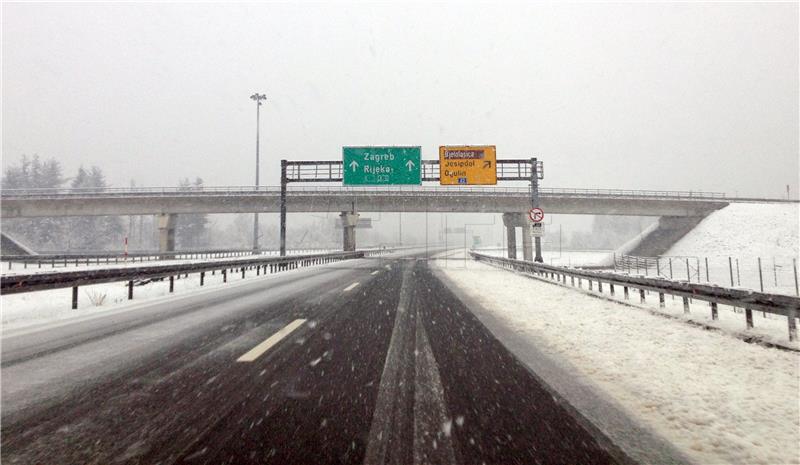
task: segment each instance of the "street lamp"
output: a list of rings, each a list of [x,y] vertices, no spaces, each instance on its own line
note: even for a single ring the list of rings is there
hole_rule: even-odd
[[[256,147],[256,157],[255,180],[255,189],[258,190],[259,184],[259,140],[260,118],[260,107],[262,104],[262,100],[266,100],[266,95],[255,93],[249,97],[256,102],[257,116]],[[259,250],[258,236],[259,238],[259,216],[257,211],[254,214],[253,241],[253,249],[256,254]]]

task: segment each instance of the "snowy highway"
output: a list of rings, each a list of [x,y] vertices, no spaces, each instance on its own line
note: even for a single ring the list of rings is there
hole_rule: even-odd
[[[3,463],[48,463],[54,456],[67,463],[631,463],[625,454],[562,402],[492,336],[459,299],[434,275],[425,261],[407,257],[364,259],[320,266],[269,279],[242,282],[223,289],[172,298],[134,308],[4,333],[2,359]]]

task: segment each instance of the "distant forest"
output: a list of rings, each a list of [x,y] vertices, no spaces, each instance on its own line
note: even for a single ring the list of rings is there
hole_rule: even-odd
[[[33,218],[3,219],[2,230],[39,252],[63,252],[122,251],[127,236],[130,251],[152,251],[158,248],[156,221],[153,215],[131,216],[92,216],[57,218]],[[101,168],[97,166],[79,167],[74,176],[66,176],[60,163],[55,158],[30,157],[22,155],[16,164],[6,167],[1,182],[4,189],[90,188],[96,190],[110,187]],[[207,248],[248,248],[252,246],[252,214],[227,215],[227,219],[211,219],[207,214],[182,214],[177,216],[176,235],[176,250]],[[302,223],[291,223],[288,229],[287,246],[291,248],[333,248],[341,246],[341,232],[333,227],[333,219],[309,218]],[[278,226],[270,215],[262,215],[260,244],[264,248],[276,248],[278,243]],[[203,179],[196,177],[179,179],[176,186],[187,190],[203,187]],[[362,233],[375,243],[384,243],[389,241],[376,232]],[[128,187],[136,187],[133,179]]]

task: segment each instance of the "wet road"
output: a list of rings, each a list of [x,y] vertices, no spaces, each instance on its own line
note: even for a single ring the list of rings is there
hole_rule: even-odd
[[[2,463],[131,463],[420,464],[424,463],[465,464],[589,464],[630,463],[628,459],[549,390],[494,338],[453,293],[433,275],[425,260],[385,258],[350,261],[249,282],[231,288],[150,305],[130,311],[3,337]]]

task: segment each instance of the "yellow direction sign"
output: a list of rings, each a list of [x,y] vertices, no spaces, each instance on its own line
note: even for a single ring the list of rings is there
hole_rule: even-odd
[[[440,173],[440,185],[493,185],[497,184],[496,151],[496,146],[440,146],[439,151]]]

